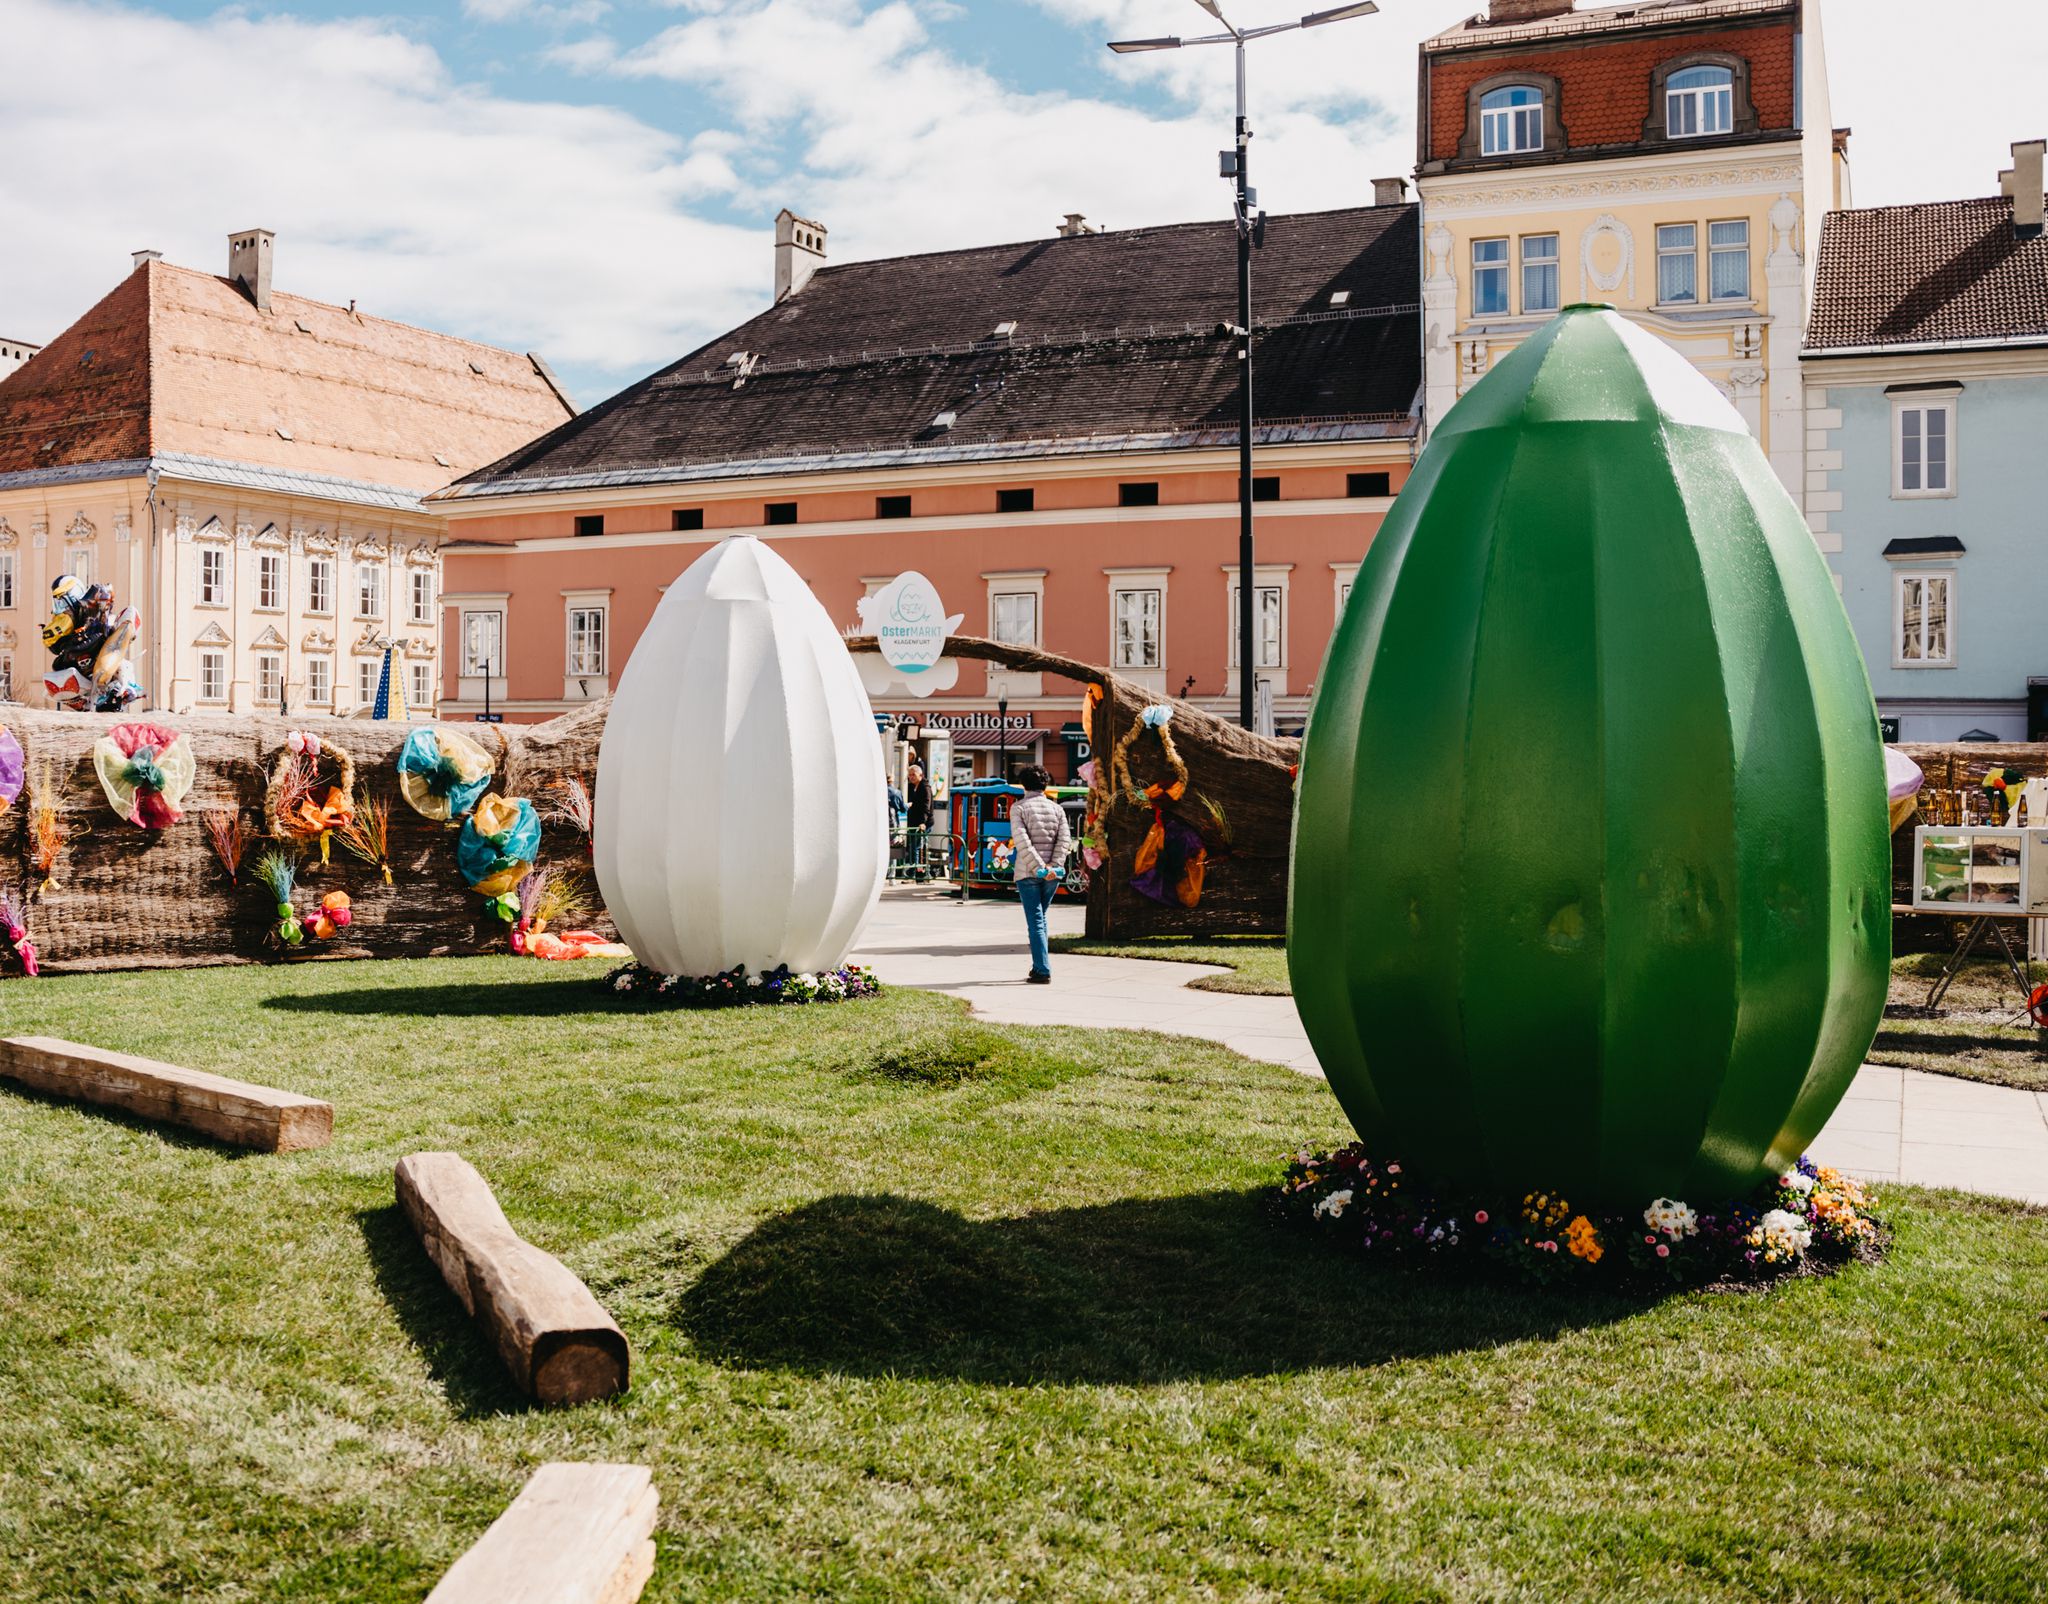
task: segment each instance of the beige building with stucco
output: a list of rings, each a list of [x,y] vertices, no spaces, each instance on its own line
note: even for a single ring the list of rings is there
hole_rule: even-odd
[[[431,713],[439,697],[441,517],[421,507],[422,495],[575,415],[541,360],[272,290],[273,235],[256,229],[231,236],[226,276],[175,266],[146,251],[113,290],[0,384],[0,667],[16,700],[45,704],[42,629],[53,581],[64,572],[105,585],[144,616],[135,665],[150,708],[170,712],[275,710],[350,716],[372,702],[387,640],[395,645],[411,710]]]

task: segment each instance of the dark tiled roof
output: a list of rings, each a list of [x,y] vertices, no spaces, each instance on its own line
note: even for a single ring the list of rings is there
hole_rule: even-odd
[[[457,485],[452,493],[588,475],[823,455],[1234,427],[1237,364],[1215,325],[1235,318],[1235,238],[1228,222],[1102,233],[826,267],[778,305]],[[1413,205],[1273,217],[1252,269],[1258,325],[1256,403],[1260,421],[1407,415],[1420,385],[1418,231]],[[743,355],[753,363],[741,385],[726,359]],[[949,431],[932,427],[944,411],[957,414]],[[1014,321],[1014,335],[995,338],[997,325]]]
[[[2009,200],[2000,197],[1832,212],[1823,221],[1816,272],[1815,300],[1807,336],[1807,349],[2039,336],[2048,337],[2048,238],[2015,239]]]

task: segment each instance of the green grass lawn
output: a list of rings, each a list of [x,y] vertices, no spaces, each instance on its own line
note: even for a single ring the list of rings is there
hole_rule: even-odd
[[[1196,938],[1172,936],[1142,937],[1119,941],[1094,941],[1084,936],[1055,937],[1051,944],[1055,951],[1092,955],[1221,965],[1232,972],[1202,977],[1190,983],[1196,989],[1263,995],[1292,995],[1286,962],[1284,936],[1227,934]]]
[[[50,979],[0,986],[0,1027],[98,1042],[333,1098],[337,1140],[318,1153],[245,1156],[120,1117],[0,1091],[0,1599],[416,1601],[547,1458],[645,1462],[662,1494],[654,1600],[2008,1599],[2040,1596],[2048,1494],[2048,1213],[1902,1189],[1886,1194],[1897,1242],[1888,1263],[1761,1293],[1631,1298],[1435,1283],[1373,1268],[1265,1223],[1258,1199],[1285,1148],[1340,1138],[1343,1120],[1320,1084],[1180,1038],[980,1026],[931,993],[802,1010],[655,1017],[594,1008],[584,970],[488,958]],[[458,1149],[490,1179],[514,1224],[586,1278],[632,1339],[635,1385],[618,1401],[564,1412],[525,1408],[394,1208],[390,1166],[410,1150]]]

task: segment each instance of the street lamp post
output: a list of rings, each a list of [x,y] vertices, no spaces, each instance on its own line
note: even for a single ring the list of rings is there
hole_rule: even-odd
[[[1367,0],[1305,15],[1293,21],[1243,30],[1228,22],[1216,0],[1194,0],[1228,32],[1190,38],[1168,37],[1110,42],[1108,49],[1120,54],[1229,43],[1235,48],[1235,150],[1222,152],[1222,175],[1235,183],[1234,216],[1237,241],[1237,320],[1225,327],[1236,342],[1239,371],[1239,593],[1238,604],[1239,718],[1245,728],[1255,726],[1255,544],[1253,514],[1253,447],[1254,409],[1250,268],[1252,248],[1263,240],[1263,214],[1253,217],[1258,195],[1249,184],[1245,46],[1252,39],[1340,21],[1377,12],[1376,0]]]

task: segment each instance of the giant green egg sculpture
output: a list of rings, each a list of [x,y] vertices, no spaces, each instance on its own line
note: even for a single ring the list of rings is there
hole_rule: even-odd
[[[1333,1090],[1368,1143],[1446,1181],[1561,1191],[1576,1205],[1640,1206],[1654,1196],[1725,1199],[1796,1159],[1847,1089],[1882,1015],[1889,961],[1889,861],[1883,757],[1869,683],[1842,607],[1806,524],[1732,407],[1673,350],[1604,307],[1572,307],[1522,344],[1462,399],[1433,436],[1366,558],[1322,671],[1302,755],[1292,856],[1288,959],[1300,1016]]]

